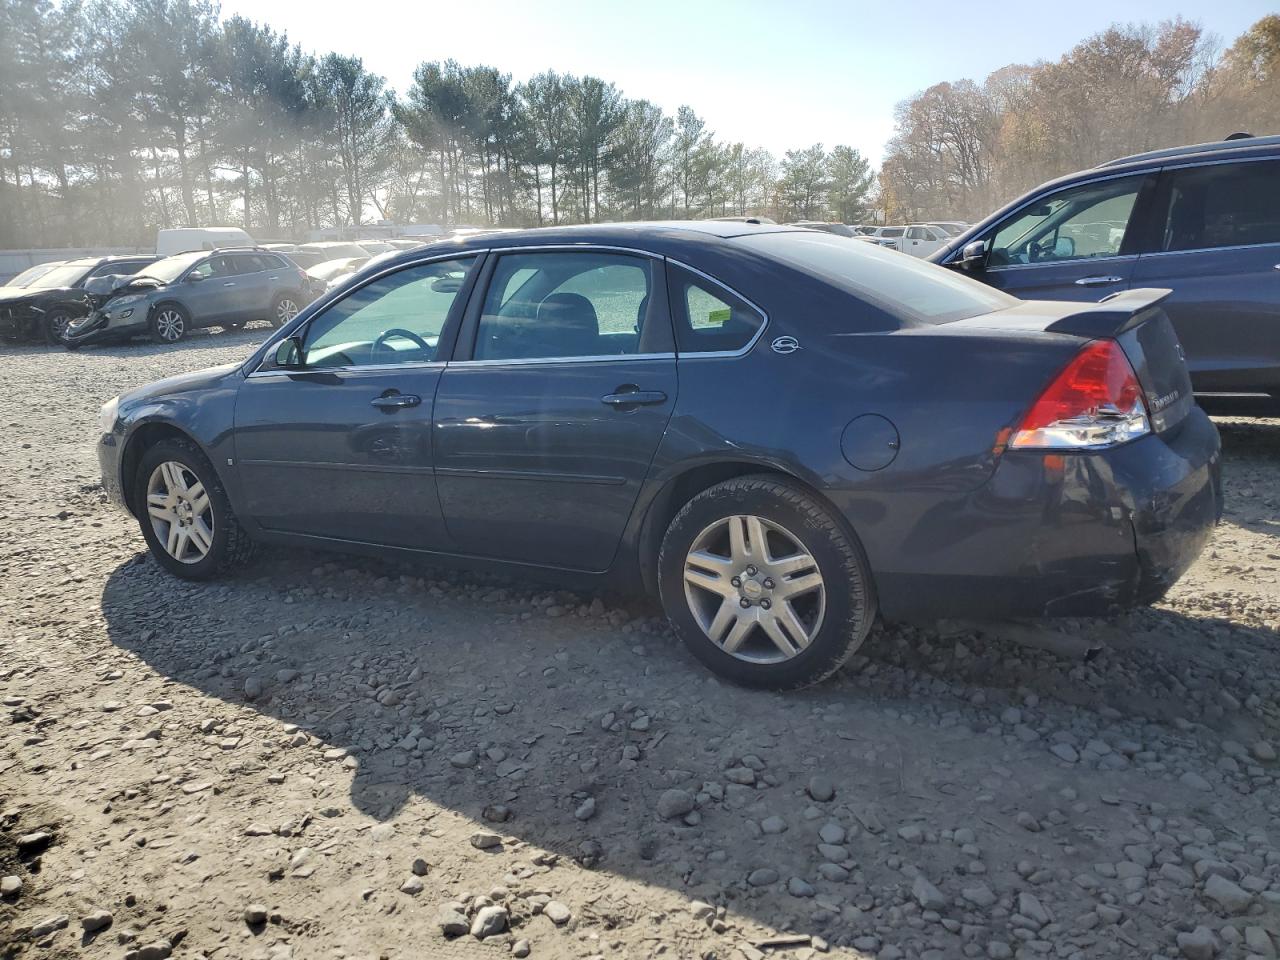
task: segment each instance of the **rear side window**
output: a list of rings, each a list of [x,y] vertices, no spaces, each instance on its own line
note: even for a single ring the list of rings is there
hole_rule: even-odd
[[[1217,164],[1196,168],[1173,170],[1168,173],[1168,205],[1164,214],[1160,250],[1179,251],[1250,245],[1280,243],[1280,161],[1270,160],[1244,163]]]
[[[682,354],[736,352],[744,348],[750,343],[764,323],[764,317],[753,307],[726,289],[674,264],[668,271],[670,295],[674,317],[678,352]]]
[[[777,260],[876,307],[900,321],[937,324],[1010,308],[1020,301],[993,288],[948,269],[873,244],[851,243],[844,238],[801,232],[778,232],[743,236],[734,241]]]

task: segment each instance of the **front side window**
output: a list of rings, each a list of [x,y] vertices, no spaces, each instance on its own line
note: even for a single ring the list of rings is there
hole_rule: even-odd
[[[987,263],[989,267],[1068,261],[1118,255],[1139,193],[1147,176],[1134,176],[1107,180],[1069,188],[1032,203],[998,227],[991,241]]]
[[[304,338],[303,363],[309,369],[435,361],[440,335],[473,261],[471,257],[412,266],[369,282],[327,308],[308,325]]]
[[[757,310],[729,291],[685,269],[673,266],[669,271],[678,352],[682,354],[735,352],[747,347],[764,322],[764,318]]]
[[[1169,172],[1169,203],[1164,215],[1160,250],[1181,251],[1236,246],[1280,243],[1280,161],[1217,164]]]
[[[655,265],[650,258],[612,253],[573,252],[507,254],[499,260],[486,294],[477,330],[474,360],[520,360],[620,356],[651,352],[658,333],[660,311],[650,309]]]
[[[231,271],[226,257],[210,257],[193,268],[188,275],[191,278],[208,279],[212,277],[228,276]]]

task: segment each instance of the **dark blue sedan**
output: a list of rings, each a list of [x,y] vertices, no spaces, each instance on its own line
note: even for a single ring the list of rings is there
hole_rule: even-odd
[[[621,582],[658,593],[678,635],[713,670],[744,685],[790,689],[832,674],[864,640],[877,614],[889,619],[1105,614],[1159,599],[1200,553],[1221,511],[1218,432],[1193,402],[1187,371],[1158,290],[1131,290],[1101,304],[1023,302],[951,271],[835,235],[747,223],[705,222],[593,226],[495,233],[379,258],[301,313],[244,363],[169,379],[128,393],[103,407],[98,448],[106,487],[134,514],[157,562],[182,578],[210,578],[247,559],[259,541],[426,558],[586,583]]]

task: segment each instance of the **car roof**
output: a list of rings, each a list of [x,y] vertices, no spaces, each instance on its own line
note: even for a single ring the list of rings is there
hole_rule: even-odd
[[[1097,165],[1102,168],[1163,161],[1173,158],[1192,158],[1202,155],[1212,155],[1215,159],[1225,155],[1245,154],[1267,148],[1280,148],[1280,135],[1248,137],[1231,140],[1218,141],[1187,145],[1150,151],[1114,159]]]

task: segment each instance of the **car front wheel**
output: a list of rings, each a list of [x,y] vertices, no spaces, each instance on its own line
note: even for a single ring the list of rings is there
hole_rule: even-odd
[[[199,580],[208,579],[245,562],[253,555],[253,543],[239,523],[217,475],[198,447],[189,440],[175,438],[160,441],[145,451],[134,480],[133,499],[142,532],[155,559],[168,571],[186,579]]]
[[[58,345],[62,343],[67,329],[72,320],[71,314],[64,310],[54,310],[44,317],[43,330],[46,342],[51,345]]]
[[[689,501],[669,524],[658,558],[661,601],[676,632],[694,655],[719,675],[744,686],[778,690],[793,689],[821,681],[839,669],[864,641],[874,620],[876,604],[870,571],[861,547],[813,494],[797,485],[767,474],[732,479],[712,486]]]
[[[190,325],[190,317],[184,309],[176,304],[168,303],[157,306],[151,318],[150,324],[152,339],[160,343],[175,343],[183,339],[189,331]]]

